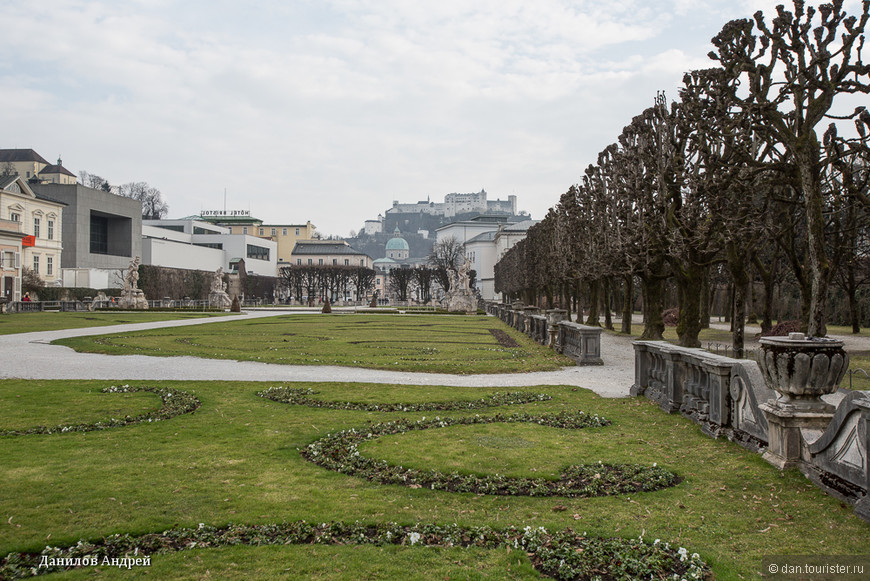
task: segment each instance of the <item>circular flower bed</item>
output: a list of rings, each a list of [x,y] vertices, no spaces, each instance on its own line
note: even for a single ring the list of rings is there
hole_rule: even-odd
[[[550,400],[551,396],[541,393],[518,392],[496,393],[488,397],[476,400],[417,403],[381,403],[375,404],[356,402],[327,401],[309,397],[317,393],[309,388],[271,387],[257,393],[258,396],[278,402],[291,404],[330,409],[383,412],[408,412],[433,411],[469,410],[508,405],[522,404]]]
[[[499,475],[483,475],[452,473],[414,469],[391,465],[385,461],[366,458],[359,453],[358,446],[363,442],[387,435],[458,425],[523,422],[566,429],[576,429],[609,425],[609,420],[580,412],[564,412],[556,414],[536,415],[523,414],[425,419],[414,421],[405,419],[377,424],[365,428],[347,430],[321,438],[301,450],[302,457],[325,468],[383,484],[396,484],[416,488],[498,495],[585,497],[602,496],[657,490],[678,484],[680,480],[676,475],[659,467],[622,464],[597,464],[566,467],[558,480],[542,478],[516,478]]]
[[[201,403],[195,396],[180,390],[152,387],[134,387],[126,385],[103,388],[102,393],[129,393],[143,391],[151,392],[159,395],[164,403],[160,409],[122,418],[113,418],[96,422],[82,424],[60,425],[51,427],[41,426],[36,426],[20,430],[0,430],[0,436],[15,436],[37,434],[45,434],[94,431],[134,424],[154,422],[168,419],[182,414],[191,413],[200,407]]]
[[[56,572],[81,566],[83,561],[94,564],[126,557],[147,557],[150,564],[152,556],[188,549],[246,545],[254,546],[298,544],[343,545],[396,545],[438,547],[476,547],[492,549],[507,548],[524,551],[541,573],[560,580],[589,579],[635,580],[640,579],[676,579],[703,580],[712,578],[710,570],[697,553],[691,554],[683,547],[675,549],[657,540],[650,545],[641,539],[597,538],[567,530],[549,532],[541,527],[494,529],[490,527],[463,527],[456,525],[421,524],[406,526],[390,523],[371,524],[338,522],[315,524],[298,521],[289,523],[256,525],[228,525],[219,529],[201,524],[195,529],[171,529],[158,534],[132,535],[113,535],[94,542],[81,541],[69,548],[47,547],[40,553],[12,553],[0,561],[0,579],[15,579]]]

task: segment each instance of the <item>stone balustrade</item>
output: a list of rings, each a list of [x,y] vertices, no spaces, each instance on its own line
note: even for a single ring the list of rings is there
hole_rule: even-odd
[[[542,315],[539,308],[526,306],[521,303],[506,304],[490,302],[486,302],[484,306],[486,313],[498,318],[508,325],[525,334],[534,340],[574,359],[578,365],[602,365],[601,350],[601,328],[577,324],[566,320],[566,311],[559,309],[546,310]]]
[[[704,432],[713,437],[726,437],[768,458],[771,450],[776,450],[775,458],[787,458],[814,482],[827,492],[855,505],[855,514],[870,522],[870,394],[840,389],[824,399],[835,410],[820,423],[794,425],[771,413],[770,409],[778,394],[767,386],[756,361],[734,359],[713,354],[700,349],[690,349],[659,341],[635,341],[635,382],[630,391],[631,395],[645,395],[669,413],[680,413],[698,423]]]

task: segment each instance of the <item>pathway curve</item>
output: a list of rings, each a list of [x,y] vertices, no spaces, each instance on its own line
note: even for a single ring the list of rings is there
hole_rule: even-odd
[[[634,355],[631,337],[602,334],[602,350],[603,366],[568,367],[558,371],[510,374],[460,375],[387,371],[335,366],[300,366],[189,357],[165,357],[79,353],[67,347],[49,344],[59,338],[121,333],[157,328],[167,328],[230,321],[226,316],[202,319],[155,322],[64,330],[35,332],[0,336],[0,352],[3,360],[0,364],[0,378],[41,379],[174,380],[349,382],[511,388],[544,385],[566,385],[587,388],[604,397],[627,397],[634,378]],[[246,319],[286,315],[286,311],[256,311],[244,313]]]

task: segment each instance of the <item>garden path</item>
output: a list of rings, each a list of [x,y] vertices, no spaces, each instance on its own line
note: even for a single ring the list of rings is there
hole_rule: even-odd
[[[185,357],[119,356],[76,352],[70,348],[49,343],[60,338],[127,332],[156,328],[165,328],[228,321],[226,317],[158,322],[17,334],[0,336],[0,351],[4,359],[0,367],[0,378],[39,379],[176,380],[348,382],[511,388],[544,385],[566,385],[587,388],[604,397],[627,397],[634,378],[634,353],[630,337],[602,333],[602,350],[603,366],[568,367],[558,371],[511,374],[463,375],[399,372],[332,366],[296,366]],[[246,319],[284,315],[286,311],[254,311],[245,313]]]

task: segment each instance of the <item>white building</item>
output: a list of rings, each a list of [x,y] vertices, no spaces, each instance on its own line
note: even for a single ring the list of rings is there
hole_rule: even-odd
[[[476,274],[475,285],[484,300],[496,300],[500,298],[494,288],[494,266],[508,250],[525,237],[529,228],[538,222],[534,220],[511,223],[503,219],[482,216],[472,220],[457,222],[441,227],[436,231],[437,243],[453,237],[464,246],[464,252]]]
[[[180,220],[143,220],[142,233],[142,263],[173,268],[209,271],[216,271],[219,267],[230,273],[234,270],[239,259],[243,259],[248,273],[264,276],[277,276],[277,242],[245,234],[231,234],[229,228],[198,220],[184,219]]]
[[[487,200],[488,193],[484,190],[474,193],[453,193],[445,195],[443,203],[432,202],[428,200],[414,203],[401,203],[395,199],[393,207],[387,210],[387,214],[404,213],[420,213],[447,217],[451,218],[461,214],[475,212],[483,214],[492,213],[516,215],[517,197],[510,194],[505,202],[499,199],[493,200]]]

